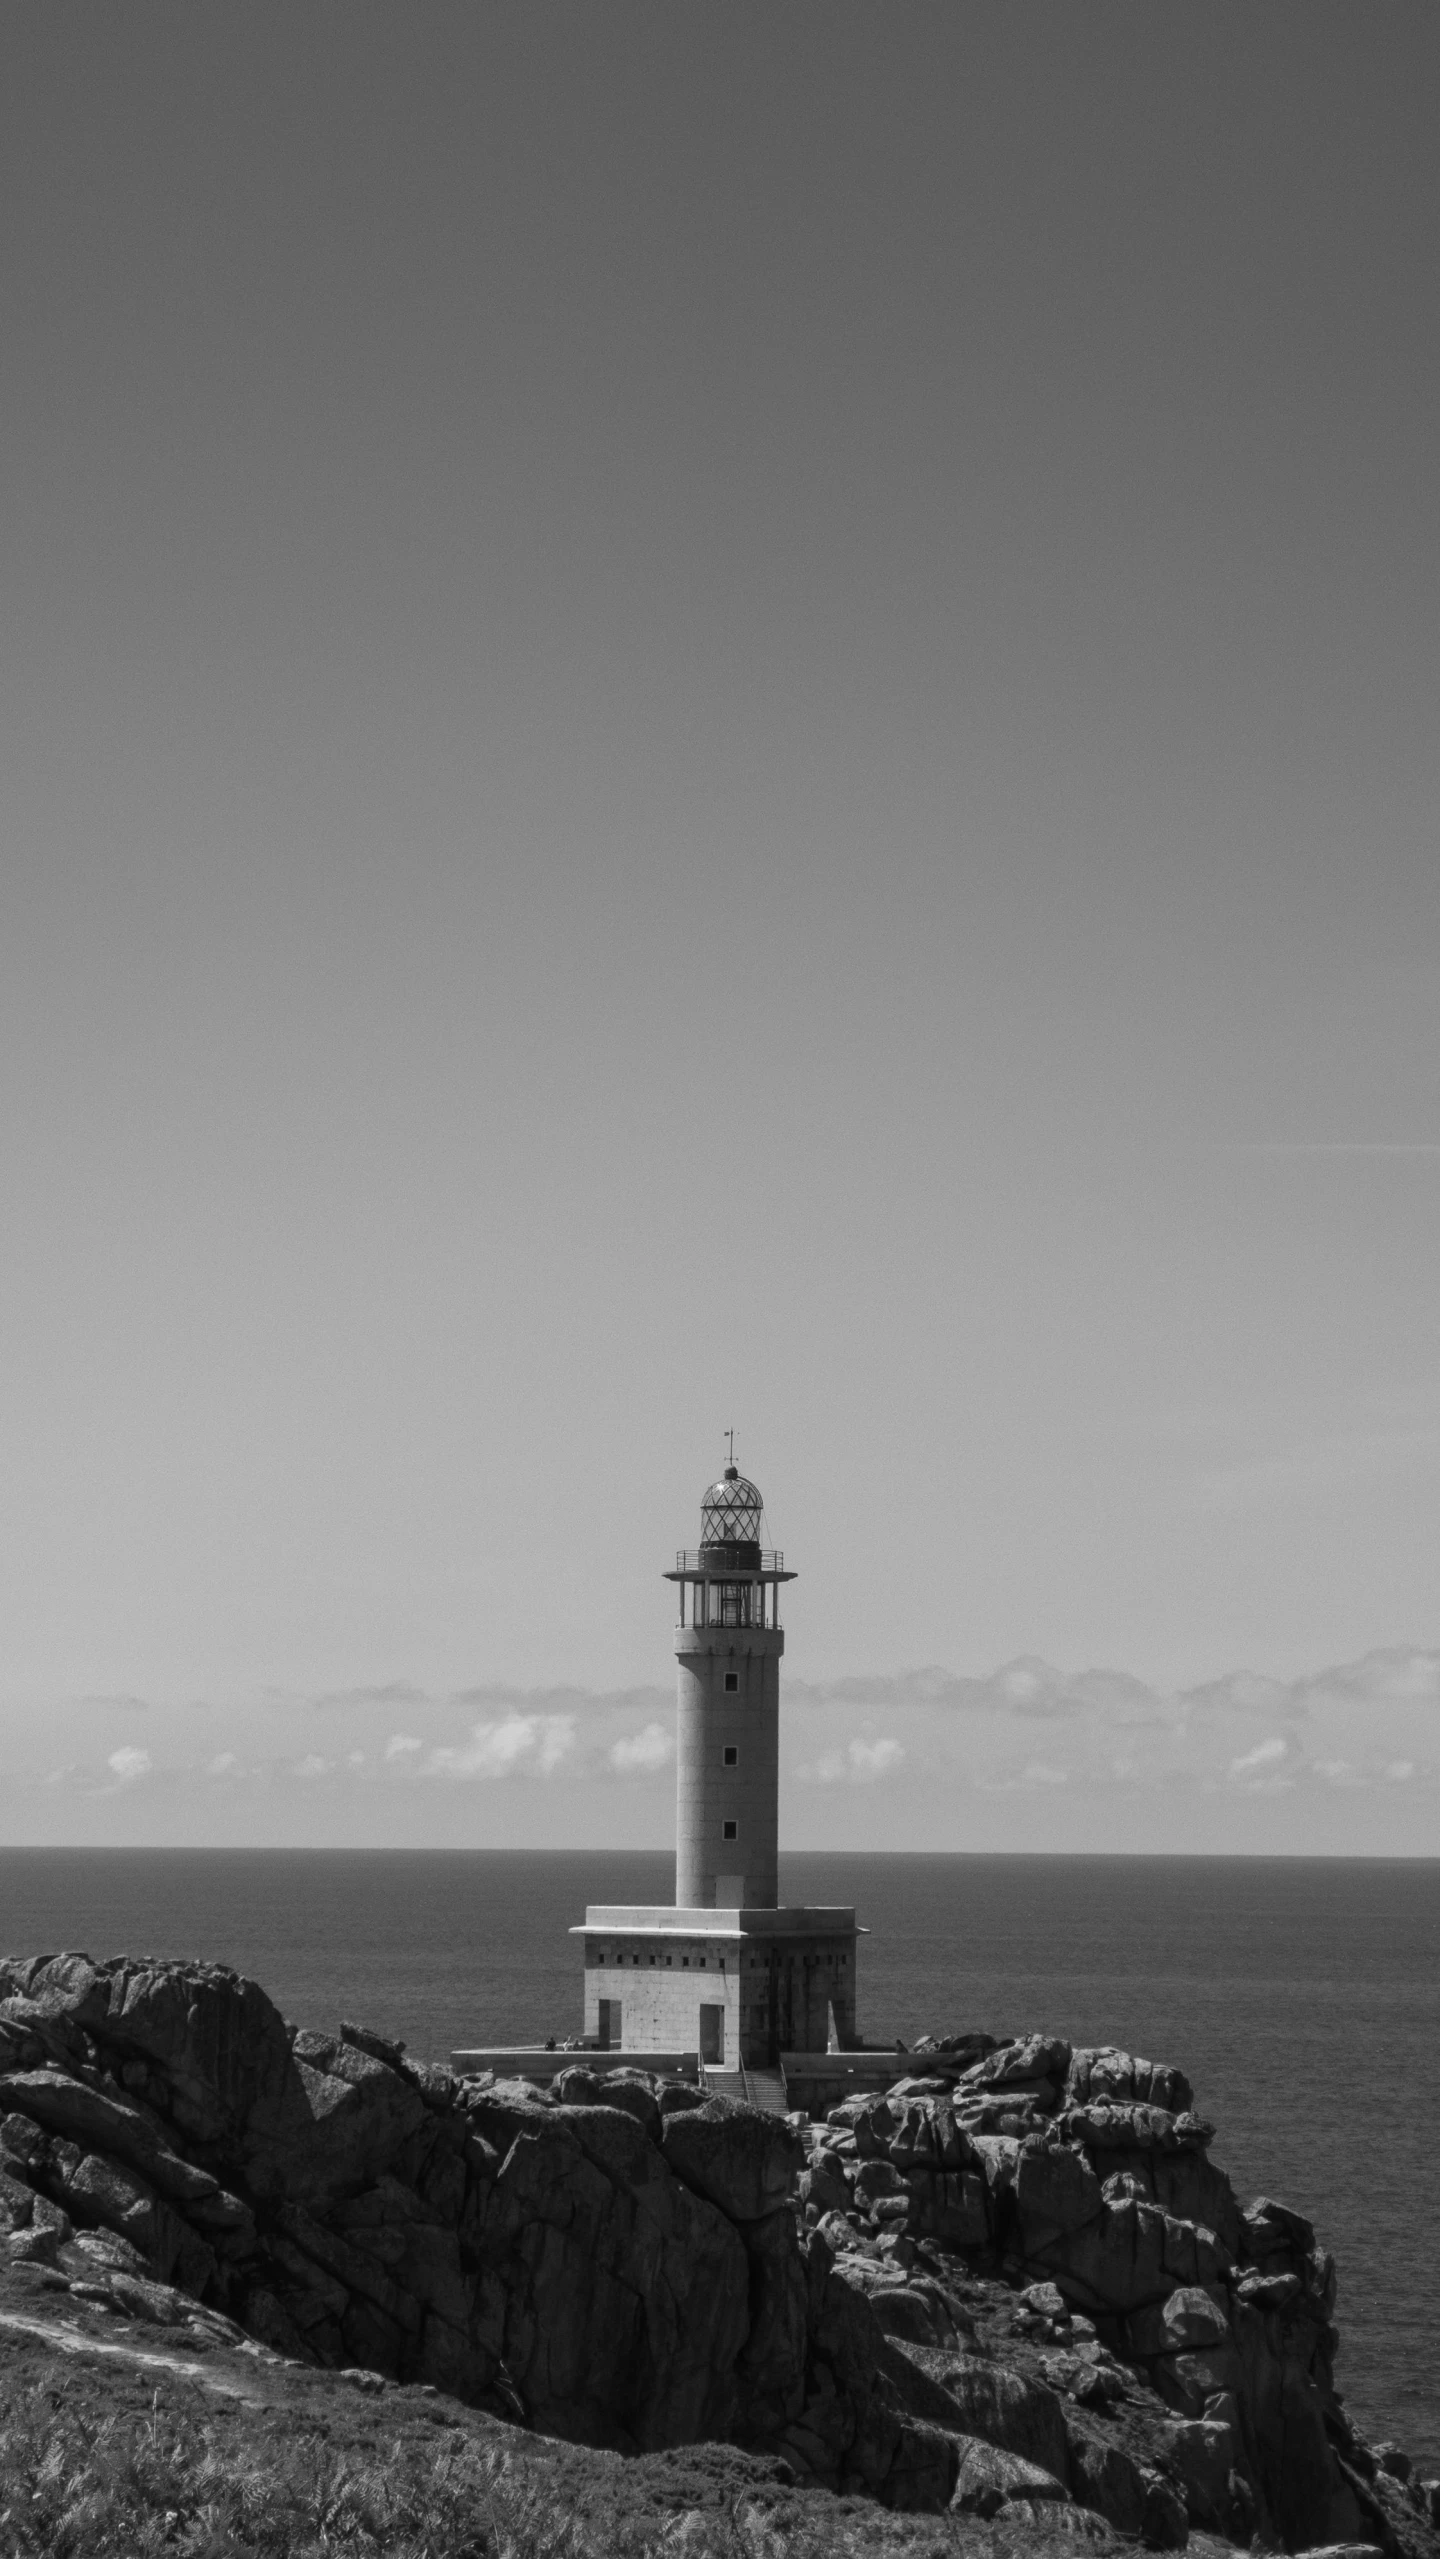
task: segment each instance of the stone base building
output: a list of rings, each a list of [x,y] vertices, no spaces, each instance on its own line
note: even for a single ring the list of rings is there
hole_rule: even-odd
[[[590,1906],[582,1930],[585,1949],[585,2035],[605,2049],[698,2051],[702,2060],[721,2069],[773,2067],[783,2053],[847,2050],[855,2044],[857,1924],[853,1908],[717,1908]]]

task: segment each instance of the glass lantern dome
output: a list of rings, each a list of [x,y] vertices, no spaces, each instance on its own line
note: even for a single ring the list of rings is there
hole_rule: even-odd
[[[718,1546],[760,1548],[763,1518],[763,1499],[759,1489],[732,1465],[726,1468],[722,1478],[708,1486],[702,1498],[701,1549]]]

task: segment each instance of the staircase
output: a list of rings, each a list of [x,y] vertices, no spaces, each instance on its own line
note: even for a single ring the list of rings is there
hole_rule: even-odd
[[[783,2073],[778,2067],[750,2068],[742,2065],[741,2075],[745,2079],[747,2102],[764,2112],[782,2117],[788,2112],[788,2101]]]
[[[729,2071],[708,2063],[703,2065],[703,2084],[706,2095],[719,2095],[740,2102],[749,2102],[743,2070]]]
[[[736,2070],[727,2070],[708,2064],[703,2067],[706,2093],[729,2097],[765,2112],[783,2117],[787,2111],[787,2098],[783,2073],[776,2067],[765,2068],[740,2065]]]

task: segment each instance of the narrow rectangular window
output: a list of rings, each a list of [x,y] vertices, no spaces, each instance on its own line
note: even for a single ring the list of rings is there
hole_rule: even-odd
[[[725,1767],[734,1767],[738,1765],[738,1745],[725,1745],[723,1755],[723,1759]]]
[[[725,1840],[735,1840],[738,1836],[738,1823],[734,1820],[725,1820],[722,1826],[722,1835]]]
[[[729,1693],[737,1693],[739,1684],[738,1674],[734,1672],[726,1672],[724,1681],[725,1691]]]

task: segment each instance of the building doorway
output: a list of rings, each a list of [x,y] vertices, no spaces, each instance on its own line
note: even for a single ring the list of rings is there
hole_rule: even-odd
[[[622,2049],[622,2004],[619,2000],[601,1999],[598,2004],[598,2036],[599,2048],[603,2051]]]
[[[724,2063],[724,2033],[725,2011],[723,2005],[703,2003],[699,2010],[700,2056],[704,2064],[718,2066]]]

